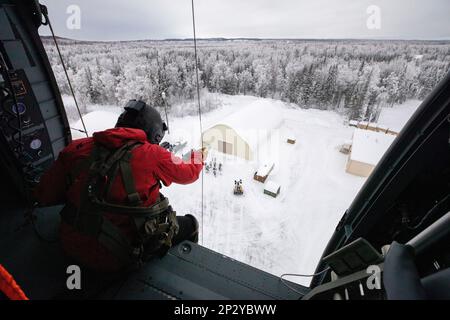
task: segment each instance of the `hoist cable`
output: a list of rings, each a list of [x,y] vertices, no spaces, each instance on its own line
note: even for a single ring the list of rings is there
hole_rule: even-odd
[[[81,133],[86,133],[86,131],[76,128],[72,127],[70,127],[70,129]]]
[[[170,134],[170,128],[168,115],[167,108],[167,102],[166,98],[163,98],[164,102],[164,107],[166,122],[167,129],[169,136]]]
[[[191,0],[192,16],[193,29],[194,51],[195,64],[196,80],[197,98],[200,129],[201,137],[201,141],[202,153],[204,148],[203,141],[203,129],[202,120],[201,105],[200,94],[199,71],[198,59],[197,48],[196,28],[195,19],[195,15],[194,0]],[[201,225],[202,245],[204,241],[204,231],[203,233],[204,227],[204,172],[202,169],[201,178]],[[202,161],[204,160],[202,156]]]
[[[79,115],[84,131],[80,130],[76,130],[78,131],[86,133],[86,137],[89,137],[89,135],[83,118],[80,110],[78,102],[76,98],[72,84],[72,83],[68,74],[68,72],[61,53],[59,45],[52,26],[51,22],[49,18],[47,10],[43,10],[43,13],[47,22],[56,48],[59,56],[60,61],[64,71],[69,87],[70,90],[75,103],[75,105]]]

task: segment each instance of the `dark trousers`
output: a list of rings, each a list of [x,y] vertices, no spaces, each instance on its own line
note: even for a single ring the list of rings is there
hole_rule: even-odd
[[[176,217],[179,228],[178,232],[172,239],[172,246],[175,246],[184,241],[190,241],[196,243],[198,242],[199,224],[196,218],[192,215],[189,214],[184,216],[178,216]],[[159,195],[160,201],[166,198],[161,192]],[[173,211],[172,206],[169,206],[168,210]]]

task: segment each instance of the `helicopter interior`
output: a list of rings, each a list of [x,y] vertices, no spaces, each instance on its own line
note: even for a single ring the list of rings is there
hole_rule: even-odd
[[[418,286],[424,293],[421,298],[450,298],[450,181],[450,73],[423,103],[378,165],[342,219],[327,247],[309,288],[288,281],[227,257],[194,243],[186,242],[172,248],[164,258],[153,260],[135,272],[117,275],[83,272],[82,290],[68,290],[66,284],[68,267],[76,263],[64,255],[58,243],[59,207],[33,209],[30,203],[30,190],[39,180],[40,175],[50,166],[64,147],[71,142],[70,128],[56,81],[37,30],[45,21],[38,1],[22,1],[0,0],[0,124],[1,128],[0,141],[0,263],[8,269],[31,299],[251,299],[255,300],[340,299],[363,299],[410,298]],[[362,288],[371,274],[367,272],[369,266],[377,266],[387,284],[381,280],[375,291]],[[387,248],[394,241],[405,244],[414,252],[411,262],[401,254],[389,256]]]

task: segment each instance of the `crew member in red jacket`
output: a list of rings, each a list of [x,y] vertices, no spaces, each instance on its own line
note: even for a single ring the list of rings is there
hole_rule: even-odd
[[[92,138],[75,140],[62,151],[54,164],[43,176],[35,192],[35,196],[40,205],[66,204],[61,213],[62,217],[60,236],[63,248],[67,254],[82,264],[95,270],[108,271],[118,271],[135,263],[144,261],[156,255],[162,255],[173,245],[185,240],[198,242],[198,222],[193,215],[176,216],[167,199],[160,192],[161,184],[169,187],[172,183],[189,184],[198,180],[206,155],[206,149],[192,152],[190,162],[185,162],[159,145],[167,128],[160,115],[155,109],[140,101],[133,100],[128,103],[119,119],[115,128],[93,134]]]

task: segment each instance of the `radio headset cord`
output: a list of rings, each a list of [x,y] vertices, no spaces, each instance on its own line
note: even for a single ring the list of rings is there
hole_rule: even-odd
[[[195,18],[195,11],[194,0],[191,0],[192,16],[193,30],[194,52],[195,63],[196,81],[197,96],[198,108],[199,119],[201,140],[202,153],[204,148],[203,139],[203,133],[202,116],[200,94],[199,73],[199,69],[197,47],[196,29]],[[201,176],[201,235],[202,241],[201,239],[202,246],[204,242],[204,182],[204,172],[202,169]],[[204,160],[202,156],[202,161]]]
[[[74,100],[75,105],[83,127],[83,130],[74,128],[70,128],[73,130],[84,133],[88,138],[89,136],[83,117],[80,110],[78,102],[76,98],[72,83],[69,76],[61,51],[50,20],[47,7],[43,5],[40,5],[41,10],[42,14],[45,19],[42,23],[42,25],[48,25],[49,28],[52,35],[53,40],[62,66],[68,83],[71,94]]]

